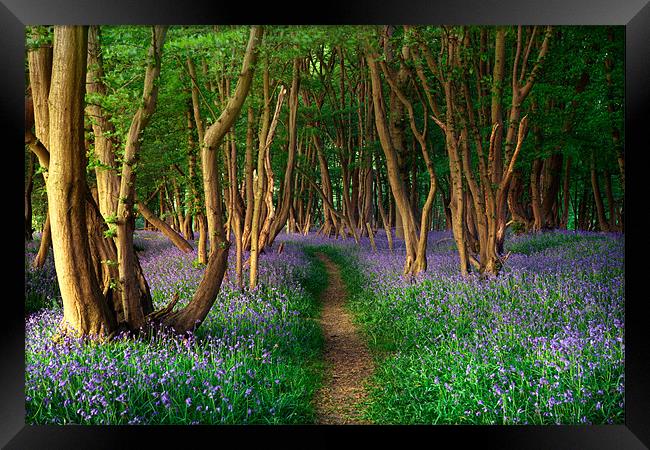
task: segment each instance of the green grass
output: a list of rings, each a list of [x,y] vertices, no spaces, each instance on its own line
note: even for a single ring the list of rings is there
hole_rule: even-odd
[[[339,268],[341,277],[346,288],[347,297],[346,308],[351,312],[354,323],[360,327],[371,349],[377,358],[383,358],[389,353],[395,351],[402,340],[404,329],[396,325],[392,319],[374,309],[379,304],[374,302],[372,294],[364,289],[366,278],[360,269],[358,259],[354,253],[344,253],[334,245],[311,247],[311,252],[321,252],[328,256]]]
[[[550,232],[541,232],[525,235],[521,238],[506,243],[505,250],[514,253],[529,255],[542,252],[546,250],[578,243],[591,243],[595,246],[606,242],[607,237],[596,235],[585,235],[581,233],[574,233],[566,232],[562,233]]]
[[[378,424],[544,424],[623,423],[623,331],[616,321],[623,319],[622,306],[611,298],[623,295],[622,288],[613,279],[623,277],[620,270],[589,271],[571,270],[560,276],[539,276],[533,273],[505,275],[497,279],[470,282],[454,277],[431,277],[413,284],[382,290],[379,296],[369,289],[369,275],[356,254],[332,246],[320,247],[339,267],[349,294],[349,309],[364,332],[376,360],[376,370],[372,380],[367,418]],[[550,234],[531,236],[531,242],[521,241],[510,247],[531,255],[553,249],[583,255],[593,242],[595,254],[606,245],[600,236],[557,236]],[[532,346],[527,339],[546,339],[548,345]],[[566,345],[568,349],[556,349],[554,345]],[[590,342],[590,327],[596,329]]]

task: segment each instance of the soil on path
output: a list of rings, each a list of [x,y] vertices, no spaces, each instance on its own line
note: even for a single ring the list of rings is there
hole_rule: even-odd
[[[362,402],[366,397],[365,385],[373,370],[373,363],[366,344],[361,335],[352,322],[349,314],[345,308],[346,291],[337,266],[323,254],[317,254],[318,258],[324,263],[328,273],[328,288],[321,294],[322,310],[320,321],[324,338],[325,377],[323,386],[314,397],[318,424],[370,424],[370,422],[362,418]]]

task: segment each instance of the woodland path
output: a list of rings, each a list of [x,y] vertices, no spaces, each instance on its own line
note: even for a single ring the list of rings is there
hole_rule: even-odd
[[[322,254],[316,255],[324,264],[328,273],[328,288],[321,294],[322,310],[320,321],[324,338],[324,351],[325,373],[324,384],[315,397],[317,424],[369,424],[372,423],[362,418],[362,402],[366,397],[365,384],[373,371],[373,362],[365,342],[353,323],[345,305],[346,292],[338,268],[329,258]]]

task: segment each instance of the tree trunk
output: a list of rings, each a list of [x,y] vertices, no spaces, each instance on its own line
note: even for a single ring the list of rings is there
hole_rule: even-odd
[[[529,211],[531,207],[525,207],[523,203],[524,193],[524,184],[523,184],[521,171],[515,169],[508,194],[508,207],[514,220],[521,224],[525,230],[530,230],[533,226],[533,219],[531,219]]]
[[[197,249],[198,257],[198,262],[201,264],[207,264],[208,258],[208,254],[207,250],[208,244],[208,238],[207,221],[205,216],[202,212],[196,215],[196,219],[198,223],[199,231],[199,241]]]
[[[252,290],[257,286],[258,261],[260,252],[264,249],[270,226],[274,213],[272,200],[273,182],[273,175],[271,169],[269,150],[274,134],[286,90],[281,88],[278,97],[273,117],[269,125],[270,109],[270,83],[267,59],[264,75],[264,107],[259,138],[260,145],[258,155],[257,178],[254,183],[254,206],[252,222],[250,257],[249,285]],[[262,222],[262,208],[265,204],[267,209],[266,216]],[[265,179],[267,183],[265,190],[263,185]]]
[[[451,81],[444,81],[443,84],[447,107],[446,117],[447,121],[443,129],[445,136],[446,147],[448,155],[451,186],[450,191],[450,207],[452,214],[452,230],[459,254],[460,264],[460,272],[463,277],[469,275],[469,255],[467,249],[467,238],[465,234],[465,228],[463,224],[465,206],[464,201],[461,160],[458,151],[458,144],[459,140],[456,138],[453,105],[454,94]],[[449,53],[454,53],[450,45]]]
[[[559,191],[562,168],[563,157],[561,153],[556,153],[544,160],[544,176],[542,205],[542,227],[545,229],[552,229],[558,227],[557,213],[558,195]]]
[[[428,112],[423,100],[421,99],[423,110],[423,115],[424,127],[422,133],[418,130],[416,122],[412,103],[408,100],[396,81],[392,77],[388,68],[385,63],[381,62],[380,64],[386,78],[390,85],[392,90],[406,109],[408,113],[410,127],[414,137],[420,146],[422,155],[426,166],[430,181],[429,190],[420,218],[420,233],[415,244],[416,246],[416,253],[415,260],[411,269],[410,273],[416,274],[427,269],[427,262],[426,253],[428,236],[427,233],[427,223],[435,197],[437,186],[437,180],[433,164],[430,158],[427,146],[427,118]],[[416,209],[414,206],[417,200],[415,194],[411,200],[410,209],[412,213]],[[413,164],[414,169],[413,180],[413,186],[417,186],[417,172]],[[413,160],[415,161],[415,155],[412,155]]]
[[[133,245],[133,234],[135,226],[135,215],[133,207],[135,203],[135,186],[136,174],[134,168],[137,162],[139,150],[141,145],[141,134],[149,122],[156,107],[162,50],[167,28],[162,26],[152,27],[151,42],[148,55],[149,63],[146,68],[141,103],[135,113],[125,140],[125,145],[120,183],[118,208],[117,206],[116,241],[120,288],[122,293],[122,300],[126,323],[130,329],[136,330],[144,325],[145,313],[143,309],[142,295],[135,270],[136,262],[136,257]]]
[[[108,304],[112,306],[112,310],[119,326],[122,324],[124,317],[120,294],[115,287],[115,283],[119,278],[115,243],[112,238],[106,237],[108,229],[107,223],[102,216],[97,203],[98,190],[95,188],[86,194],[86,216],[91,256],[96,276],[100,284],[100,289]],[[136,257],[136,264],[134,270],[136,278],[140,287],[142,307],[146,315],[153,310],[150,293],[140,265]],[[40,162],[45,170],[49,168],[50,158],[49,151],[43,146],[29,130],[26,130],[26,142],[34,153],[38,155]],[[48,214],[42,242],[49,246],[51,242],[50,223]],[[43,264],[44,260],[38,262],[38,257],[47,253],[39,253],[35,262]]]
[[[88,234],[86,226],[86,159],[83,141],[83,112],[87,51],[87,28],[79,26],[56,26],[54,33],[52,88],[49,96],[50,118],[50,160],[47,195],[51,220],[53,250],[57,275],[64,308],[64,321],[61,328],[63,332],[70,332],[77,335],[95,335],[104,336],[110,334],[116,326],[116,322],[101,292],[98,281],[94,273],[88,241]]]
[[[161,232],[180,250],[186,253],[192,252],[193,248],[182,236],[175,231],[165,222],[159,218],[142,202],[136,198],[135,202],[138,212],[141,213],[144,218]]]
[[[183,214],[181,198],[180,191],[176,178],[172,178],[174,205],[176,212],[176,224],[178,233],[182,233],[183,231],[184,218]]]
[[[543,62],[547,55],[552,34],[552,26],[546,27],[543,41],[539,49],[537,60],[526,78],[525,70],[528,51],[524,55],[521,67],[519,67],[520,51],[522,47],[522,27],[518,26],[517,49],[513,64],[513,77],[512,81],[513,91],[511,107],[508,118],[509,122],[505,142],[505,152],[506,158],[512,160],[512,156],[517,145],[518,137],[517,126],[520,122],[521,109],[522,105],[534,86]],[[507,198],[509,183],[503,185],[503,192],[497,200],[496,210],[497,228],[497,252],[502,254],[505,238],[506,225],[508,216]],[[534,36],[532,32],[530,45]],[[500,180],[503,183],[505,176]]]
[[[243,287],[242,270],[243,246],[244,203],[238,189],[237,180],[237,157],[236,144],[234,136],[234,132],[230,131],[233,135],[229,145],[230,153],[228,173],[229,177],[229,187],[231,199],[231,211],[230,224],[235,237],[236,253],[235,266],[238,287]]]
[[[99,104],[90,102],[86,108],[86,114],[91,117],[92,126],[94,137],[94,153],[100,164],[96,166],[95,170],[98,192],[98,205],[101,213],[104,218],[116,217],[117,212],[120,184],[115,157],[114,144],[111,135],[115,133],[115,128]],[[90,25],[88,33],[88,62],[87,85],[88,93],[103,98],[107,91],[103,81],[104,77],[103,62],[100,44],[100,27]]]
[[[164,323],[174,328],[178,334],[194,330],[202,323],[217,298],[227,266],[229,244],[225,239],[222,219],[220,178],[216,164],[216,149],[232,126],[240,111],[251,85],[257,56],[258,42],[262,39],[263,28],[254,25],[251,29],[239,79],[236,88],[219,118],[206,132],[202,150],[203,158],[202,162],[208,226],[210,240],[210,252],[206,269],[197,290],[187,306],[181,310],[167,314],[163,318]]]
[[[333,207],[334,202],[332,185],[327,161],[321,146],[320,137],[314,134],[313,141],[319,162],[319,166],[321,178],[321,184],[323,188],[323,192],[328,201],[323,203],[324,215],[324,234],[329,237],[338,226],[338,222]]]
[[[400,175],[398,156],[397,152],[393,145],[389,129],[385,122],[386,118],[381,83],[377,66],[376,55],[368,54],[366,59],[370,70],[375,121],[382,148],[386,157],[389,183],[403,222],[406,251],[406,259],[404,267],[404,273],[409,273],[416,257],[417,238],[415,232],[415,222],[402,179]]]
[[[598,176],[595,165],[593,153],[592,154],[591,166],[590,170],[591,178],[591,183],[596,209],[598,222],[600,231],[604,231],[605,232],[610,231],[608,222],[605,215],[605,211],[598,181]]]
[[[609,231],[616,231],[619,229],[616,221],[617,219],[615,211],[616,211],[616,203],[613,196],[611,180],[611,174],[606,169],[604,175],[605,180],[606,194],[608,202],[609,212]]]
[[[496,31],[495,46],[495,60],[493,70],[493,81],[491,84],[492,93],[491,112],[491,124],[498,124],[494,145],[488,157],[489,161],[491,182],[496,185],[501,182],[503,169],[502,145],[503,129],[502,106],[503,84],[505,69],[505,41],[506,27],[498,27]]]
[[[565,165],[563,185],[563,204],[562,215],[560,225],[561,228],[566,230],[568,225],[569,212],[570,190],[570,174],[571,164],[572,160],[570,154],[565,161]]]
[[[269,232],[268,245],[272,245],[277,235],[286,224],[292,201],[292,195],[293,191],[291,187],[293,180],[293,171],[296,159],[297,139],[297,129],[296,125],[298,106],[298,96],[300,84],[300,58],[295,58],[293,62],[293,69],[292,82],[289,94],[288,103],[289,109],[288,132],[289,136],[287,162],[284,175],[282,197],[279,211],[272,224]]]
[[[247,114],[247,127],[246,142],[245,165],[245,199],[246,209],[244,221],[244,227],[242,239],[242,244],[244,249],[250,248],[250,237],[254,203],[253,174],[254,171],[253,166],[254,127],[254,112],[252,107],[249,107]]]
[[[263,78],[263,85],[264,103],[262,116],[260,120],[259,143],[257,166],[257,172],[254,177],[253,183],[254,197],[254,203],[251,224],[250,258],[249,285],[251,289],[255,288],[257,284],[257,265],[259,253],[259,235],[261,222],[263,187],[263,181],[265,178],[265,170],[264,163],[266,150],[265,145],[267,138],[269,128],[270,112],[270,97],[268,59],[265,62]]]
[[[586,181],[583,182],[581,201],[578,210],[578,216],[576,221],[577,229],[583,230],[587,230],[589,221],[587,212],[587,208],[589,201],[589,193],[588,186]]]
[[[39,246],[39,250],[33,261],[32,266],[34,268],[42,268],[46,261],[49,249],[52,245],[49,207],[48,205],[48,210],[41,235],[41,240]]]
[[[543,163],[541,159],[537,158],[533,161],[531,172],[530,186],[531,192],[531,202],[534,220],[533,227],[532,226],[533,231],[540,231],[542,228],[542,210],[540,194],[540,177]]]
[[[216,148],[220,146],[226,134],[230,129],[238,116],[251,85],[254,68],[257,57],[257,41],[261,39],[263,28],[254,26],[251,31],[241,72],[234,92],[216,122],[206,130],[202,144],[202,167],[204,179],[205,203],[208,227],[208,239],[212,253],[218,240],[220,245],[223,238],[216,235],[218,231],[217,222],[222,220],[222,211],[221,198],[217,199],[212,187],[220,184],[218,179],[219,175],[216,170],[217,158]]]
[[[38,156],[40,166],[44,169],[43,176],[46,187],[48,182],[49,152],[49,113],[48,100],[51,84],[53,51],[52,46],[43,46],[36,49],[32,49],[28,53],[29,81],[31,92],[31,98],[26,101],[26,113],[30,112],[30,119],[26,125],[26,131],[31,131],[31,123],[33,118],[35,133],[34,139],[26,136],[26,141],[35,142],[37,137],[45,150],[39,152],[37,145],[30,145],[30,149]],[[51,235],[49,213],[49,206],[43,230],[39,250],[33,262],[33,268],[42,268],[45,263],[51,243]]]
[[[388,242],[389,250],[392,254],[393,250],[393,242],[391,230],[390,222],[387,216],[383,205],[382,182],[380,175],[380,171],[378,169],[375,173],[376,178],[377,196],[377,205],[380,214],[387,238]],[[379,167],[378,160],[376,165]],[[379,158],[377,155],[377,161]]]

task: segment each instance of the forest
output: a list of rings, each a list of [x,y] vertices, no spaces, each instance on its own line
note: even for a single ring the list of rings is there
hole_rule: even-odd
[[[25,27],[25,400],[27,424],[624,424],[624,247],[625,243],[624,26],[234,26],[39,25]]]

